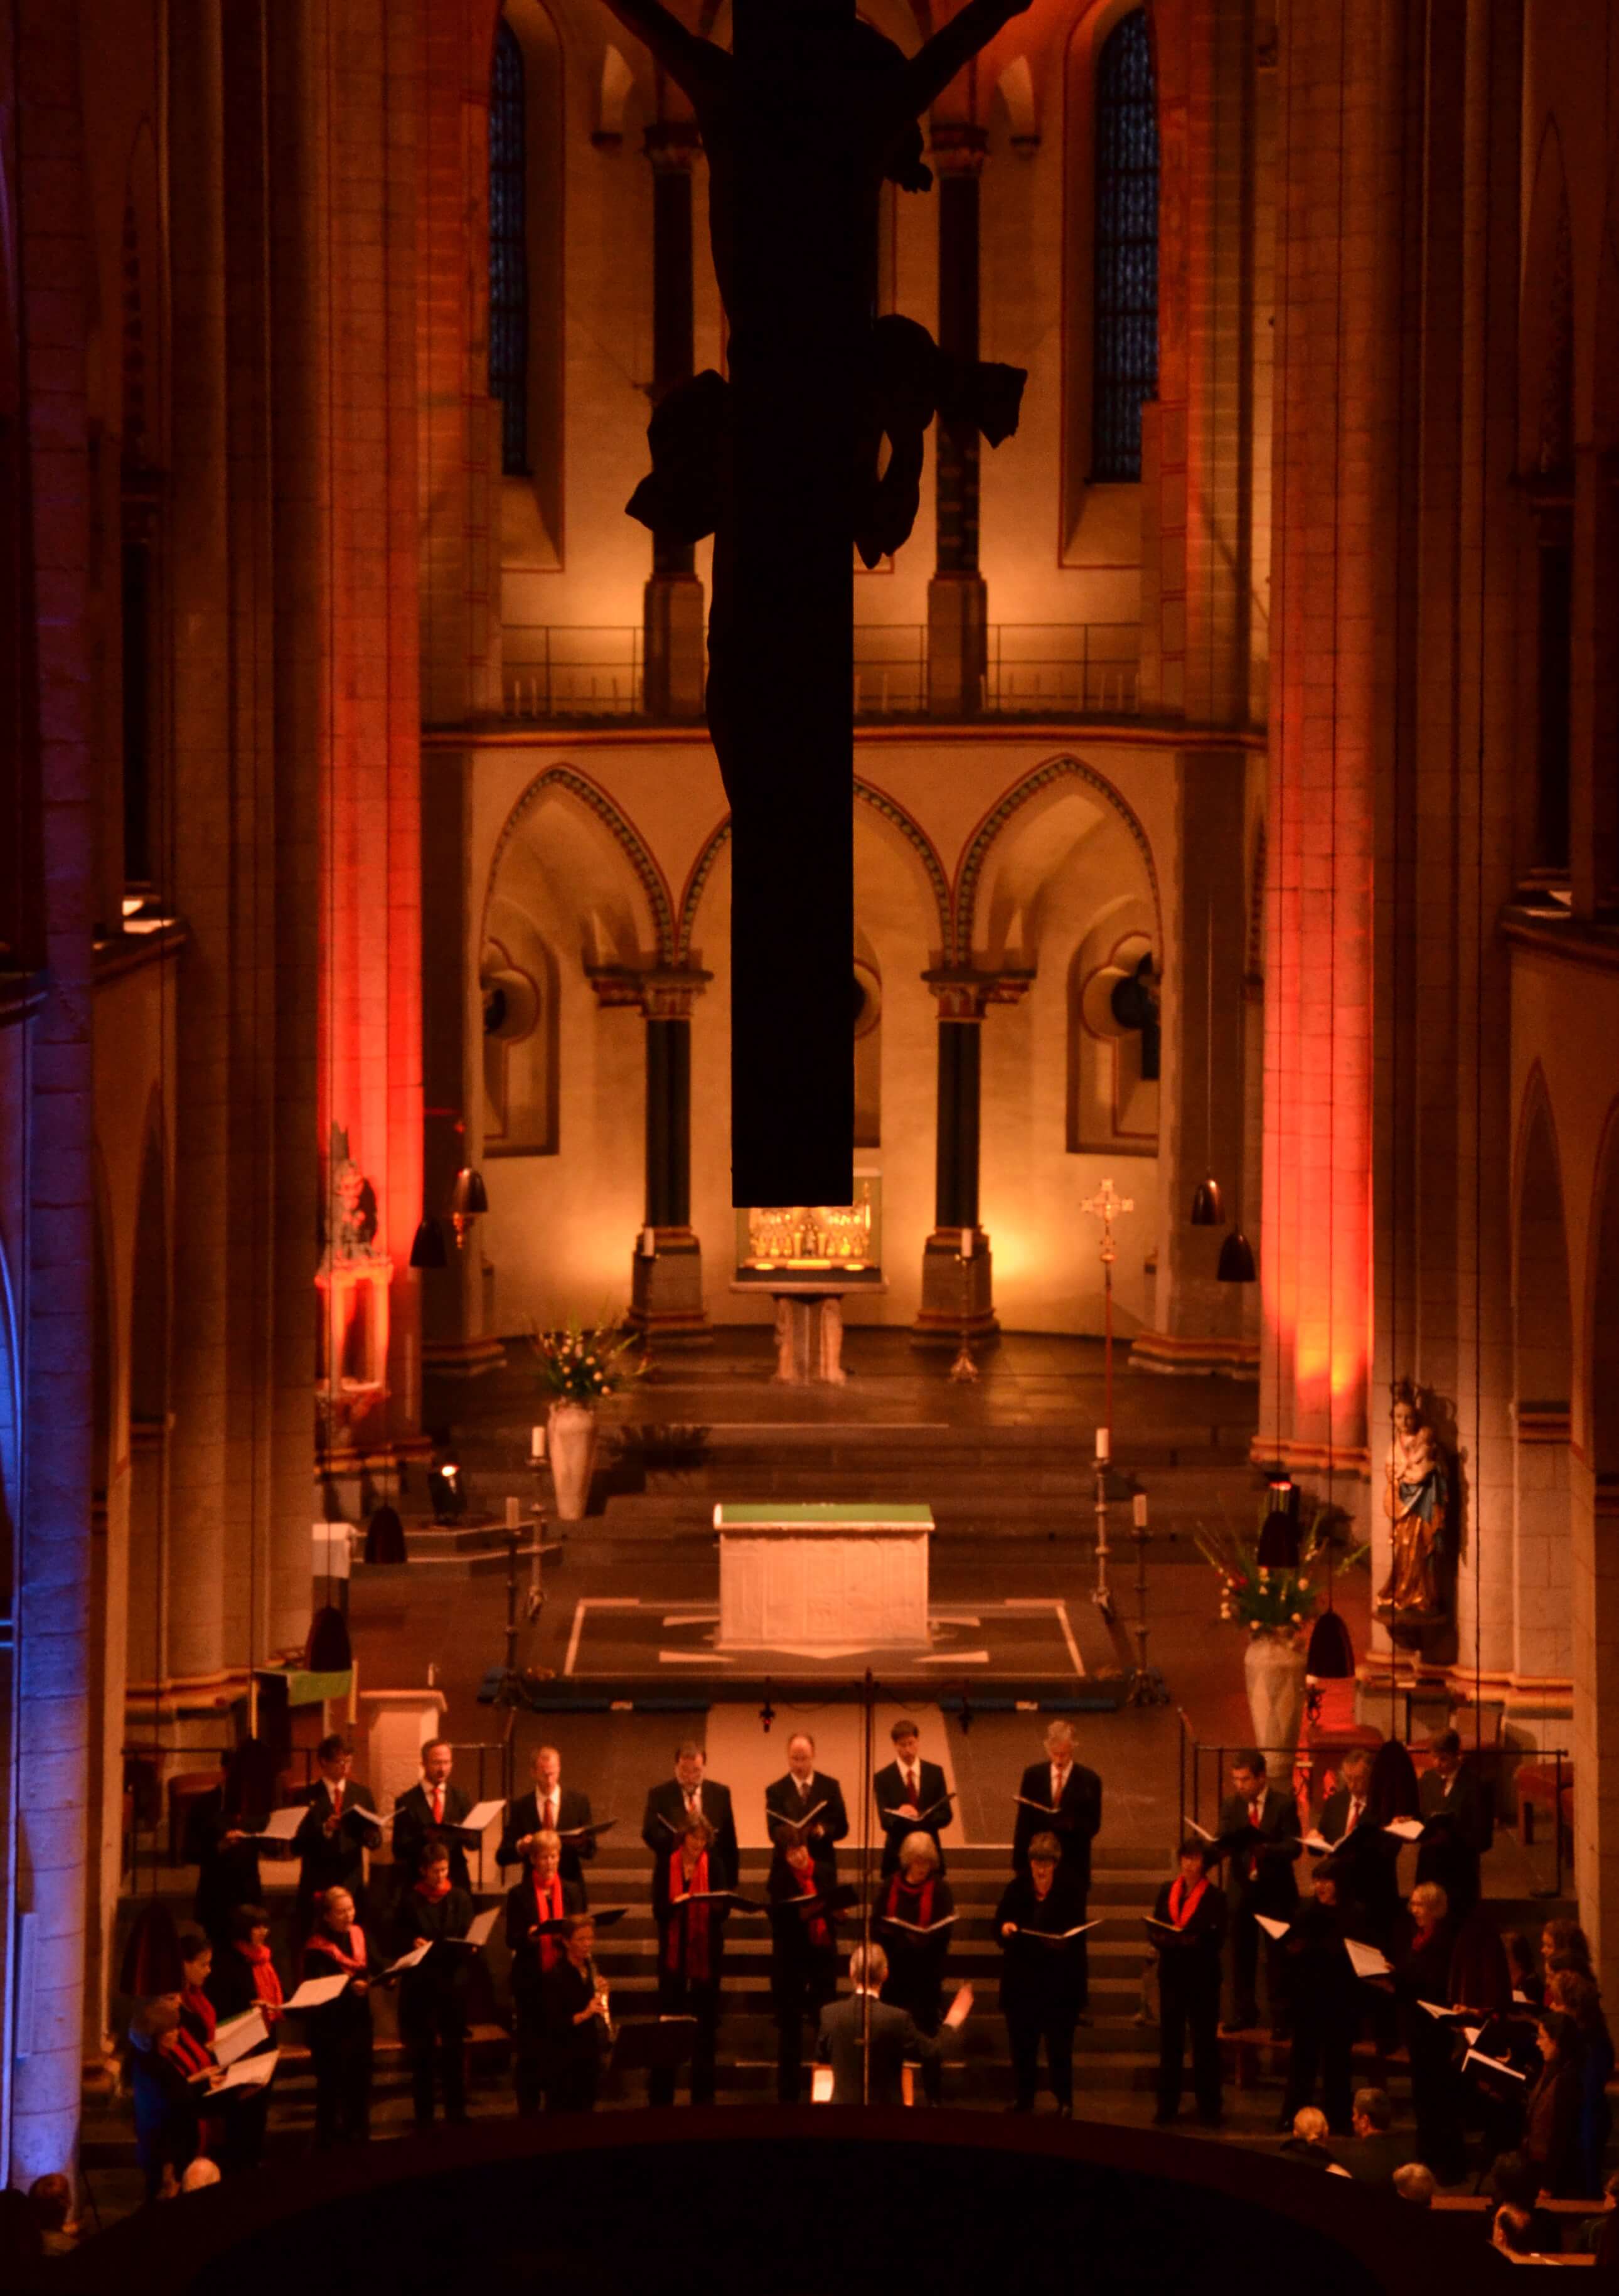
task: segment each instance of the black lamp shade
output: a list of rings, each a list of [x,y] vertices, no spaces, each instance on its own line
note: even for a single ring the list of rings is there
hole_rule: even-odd
[[[1273,1511],[1267,1518],[1262,1529],[1256,1553],[1258,1563],[1268,1569],[1297,1570],[1300,1562],[1300,1535],[1296,1521],[1286,1511]]]
[[[458,1171],[452,1193],[449,1209],[452,1216],[464,1218],[488,1213],[489,1209],[487,1191],[481,1173],[473,1168],[463,1168]]]
[[[1252,1248],[1240,1229],[1232,1229],[1223,1240],[1217,1268],[1217,1279],[1224,1283],[1250,1283],[1258,1280]]]
[[[405,1532],[401,1518],[391,1505],[385,1502],[374,1510],[368,1522],[364,1552],[365,1562],[369,1565],[403,1563],[407,1559]]]
[[[164,1901],[154,1897],[144,1900],[136,1913],[120,1965],[119,1991],[135,1998],[146,1999],[160,1994],[181,1991],[185,1980],[178,1931],[172,1912]]]
[[[332,1604],[319,1606],[314,1613],[305,1653],[305,1667],[310,1673],[344,1672],[352,1667],[352,1651],[347,1625],[340,1611]]]
[[[1352,1677],[1356,1669],[1350,1634],[1341,1613],[1330,1609],[1319,1614],[1313,1623],[1307,1652],[1306,1675],[1319,1680],[1343,1680]]]
[[[430,1215],[424,1215],[416,1230],[409,1255],[409,1264],[414,1269],[442,1268],[447,1266],[447,1254],[442,1233],[436,1219]]]
[[[253,1735],[242,1741],[232,1752],[226,1768],[224,1809],[228,1819],[249,1816],[261,1820],[277,1805],[278,1767],[273,1749],[261,1738]]]
[[[1199,1184],[1195,1191],[1190,1215],[1190,1224],[1198,1226],[1218,1226],[1224,1224],[1221,1193],[1218,1181],[1211,1177]]]

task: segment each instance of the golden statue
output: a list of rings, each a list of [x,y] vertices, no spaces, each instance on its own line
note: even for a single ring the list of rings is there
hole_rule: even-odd
[[[1393,1389],[1391,1438],[1385,1464],[1384,1508],[1393,1528],[1389,1573],[1376,1600],[1379,1613],[1422,1619],[1442,1615],[1445,1606],[1441,1595],[1439,1569],[1448,1512],[1449,1485],[1444,1455],[1421,1412],[1414,1389],[1402,1380]]]

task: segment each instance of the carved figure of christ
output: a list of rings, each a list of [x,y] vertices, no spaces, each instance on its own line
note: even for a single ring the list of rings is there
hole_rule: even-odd
[[[709,162],[711,248],[729,327],[729,418],[712,575],[708,718],[731,810],[732,1199],[740,1205],[848,1202],[852,1192],[852,557],[861,424],[870,394],[878,190],[920,116],[981,47],[1030,0],[972,0],[910,60],[857,21],[852,0],[735,0],[732,52],[692,34],[657,0],[606,0],[693,105]]]

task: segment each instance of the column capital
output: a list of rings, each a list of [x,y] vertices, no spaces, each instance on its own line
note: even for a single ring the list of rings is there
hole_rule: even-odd
[[[700,131],[694,119],[675,119],[648,123],[644,131],[643,152],[655,173],[689,173],[701,147]]]
[[[639,1011],[649,1020],[689,1020],[694,1003],[713,975],[697,968],[620,965],[586,966],[586,975],[602,1009],[632,1008]]]
[[[988,130],[969,121],[940,121],[931,127],[928,147],[930,158],[940,175],[980,176],[989,150]]]
[[[941,1021],[981,1021],[990,1004],[1014,1004],[1021,1000],[1034,979],[1034,968],[1007,968],[990,972],[969,967],[942,967],[925,972],[922,978],[937,998]]]

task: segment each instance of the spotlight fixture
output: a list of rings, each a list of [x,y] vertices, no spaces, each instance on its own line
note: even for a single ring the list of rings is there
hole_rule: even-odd
[[[1198,1226],[1219,1226],[1225,1224],[1220,1185],[1211,1175],[1196,1187],[1190,1215],[1190,1224]]]
[[[442,1269],[448,1263],[443,1234],[438,1222],[431,1215],[424,1213],[416,1230],[409,1255],[409,1267],[419,1269]]]
[[[1233,1228],[1222,1242],[1216,1274],[1218,1281],[1233,1283],[1250,1283],[1257,1281],[1257,1273],[1252,1249],[1242,1230]]]
[[[487,1192],[481,1174],[473,1168],[462,1168],[457,1173],[450,1201],[450,1216],[458,1250],[464,1247],[472,1219],[489,1211]]]

